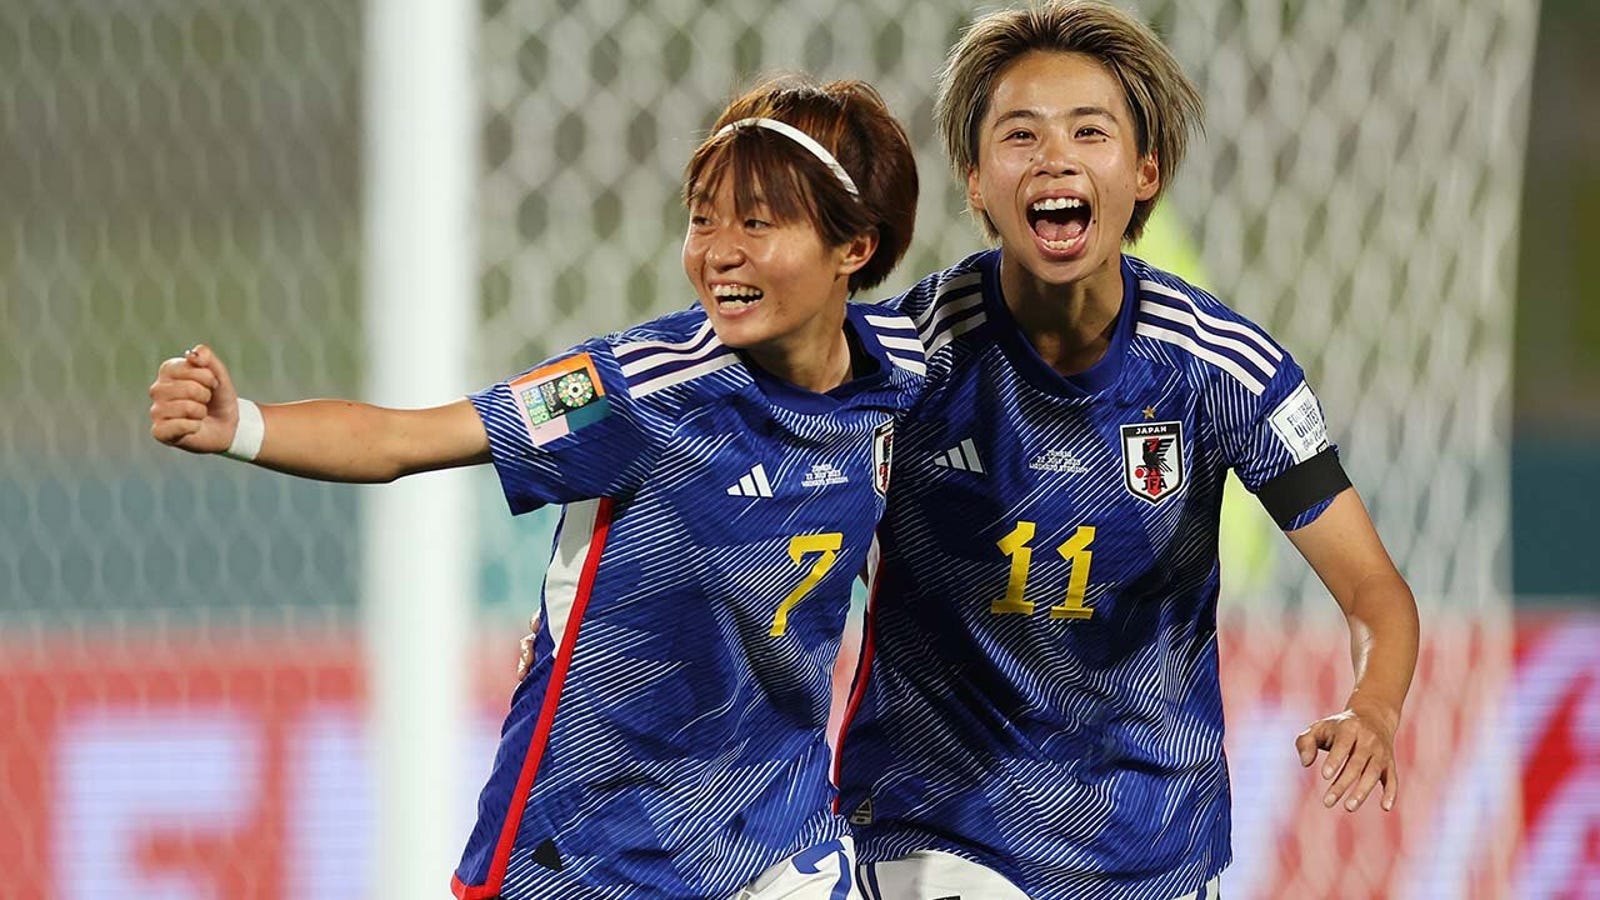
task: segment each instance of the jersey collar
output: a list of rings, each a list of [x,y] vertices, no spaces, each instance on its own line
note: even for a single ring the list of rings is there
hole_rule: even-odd
[[[801,413],[821,413],[837,409],[855,396],[882,387],[888,380],[892,365],[872,326],[864,320],[864,311],[861,304],[847,303],[844,327],[850,346],[855,377],[827,393],[817,393],[800,388],[767,372],[741,353],[741,359],[762,392],[775,403]]]
[[[987,316],[993,327],[996,341],[1020,376],[1040,390],[1063,397],[1080,398],[1097,395],[1113,387],[1120,377],[1131,338],[1137,306],[1137,282],[1126,254],[1120,257],[1120,268],[1123,284],[1123,295],[1111,341],[1103,357],[1087,370],[1070,376],[1060,374],[1042,359],[1028,341],[1005,303],[1001,287],[1000,266],[1002,251],[996,249],[984,254],[979,262],[982,272],[983,298]]]

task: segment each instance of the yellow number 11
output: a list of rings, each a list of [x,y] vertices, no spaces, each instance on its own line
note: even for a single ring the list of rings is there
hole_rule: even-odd
[[[996,544],[1011,561],[1006,596],[991,603],[991,612],[997,614],[1033,614],[1036,605],[1024,598],[1032,553],[1028,544],[1035,536],[1036,524],[1028,521],[1019,521],[1015,528]],[[1088,548],[1096,534],[1093,526],[1079,525],[1071,537],[1056,548],[1059,554],[1071,564],[1066,597],[1062,602],[1050,608],[1051,618],[1088,619],[1093,615],[1093,609],[1084,606],[1092,554]]]
[[[776,612],[769,634],[774,637],[782,636],[786,631],[789,612],[805,598],[825,576],[835,563],[842,544],[843,535],[839,533],[821,533],[810,535],[799,535],[791,538],[788,547],[788,553],[795,565],[800,565],[807,554],[816,553],[821,555],[807,572],[800,582],[781,602]]]

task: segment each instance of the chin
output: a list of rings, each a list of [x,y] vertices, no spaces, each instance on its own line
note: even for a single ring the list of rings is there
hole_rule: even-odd
[[[719,320],[713,316],[712,321],[713,329],[722,344],[732,349],[739,350],[748,350],[761,344],[765,336],[757,329],[752,328],[744,323],[732,323]]]

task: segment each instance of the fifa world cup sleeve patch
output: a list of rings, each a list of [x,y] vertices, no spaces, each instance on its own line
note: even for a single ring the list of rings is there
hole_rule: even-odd
[[[534,446],[542,446],[605,418],[613,411],[590,353],[584,352],[533,370],[509,382],[508,386]]]
[[[1307,384],[1303,382],[1268,416],[1271,427],[1296,463],[1304,462],[1329,447],[1326,427],[1317,399]]]

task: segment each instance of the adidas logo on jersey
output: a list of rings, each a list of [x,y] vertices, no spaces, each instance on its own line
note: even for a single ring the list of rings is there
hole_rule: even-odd
[[[980,460],[973,439],[967,438],[958,445],[947,450],[935,456],[932,462],[937,467],[972,472],[978,474],[985,474],[985,470]]]
[[[726,489],[726,493],[731,496],[769,498],[773,497],[772,489],[765,472],[763,464],[757,464],[736,483]]]

